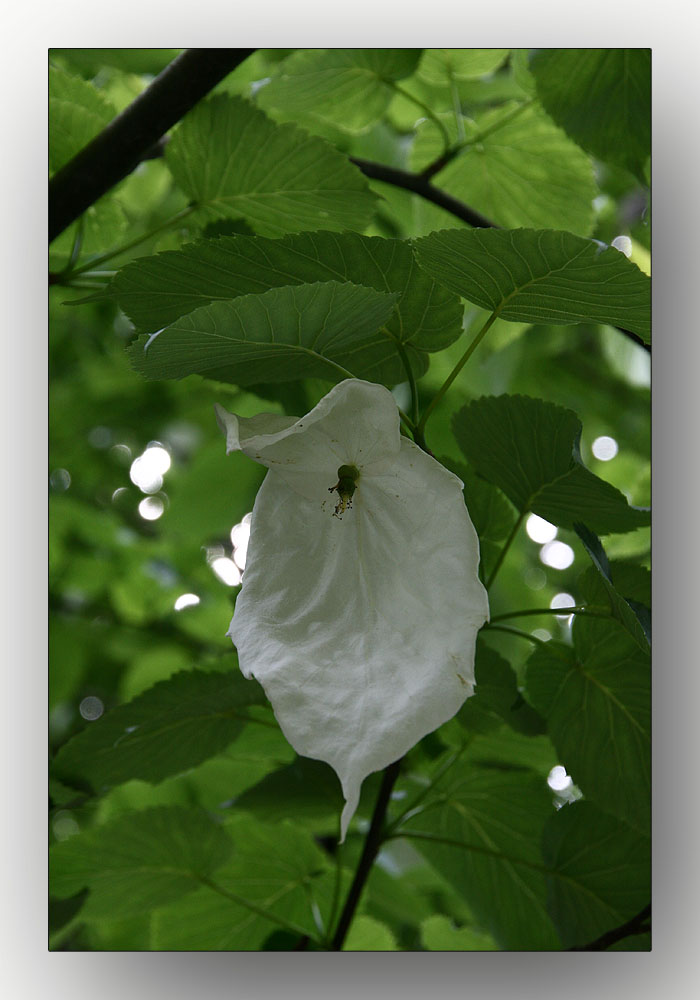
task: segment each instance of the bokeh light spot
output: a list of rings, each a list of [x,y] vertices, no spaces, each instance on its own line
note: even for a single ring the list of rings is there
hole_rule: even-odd
[[[188,607],[194,606],[199,604],[200,600],[199,596],[193,593],[184,593],[177,598],[174,604],[174,608],[177,612]]]
[[[599,461],[609,461],[617,455],[618,451],[618,445],[615,439],[609,436],[604,435],[595,439],[592,445],[592,453]]]
[[[214,572],[221,581],[230,586],[236,586],[240,584],[241,580],[241,573],[237,565],[229,558],[224,556],[220,556],[212,560],[211,567]]]
[[[542,546],[539,555],[540,560],[546,565],[557,570],[563,570],[568,568],[574,562],[575,554],[573,549],[567,544],[560,541],[552,541]]]
[[[549,542],[556,538],[558,530],[556,526],[535,514],[531,514],[526,523],[526,529],[527,533],[532,540],[541,544]]]
[[[158,497],[148,496],[139,503],[138,510],[139,514],[144,520],[153,521],[158,519],[164,513],[164,502]]]
[[[86,696],[80,703],[79,710],[82,717],[88,721],[93,721],[101,717],[104,711],[104,705],[100,698],[93,696]]]

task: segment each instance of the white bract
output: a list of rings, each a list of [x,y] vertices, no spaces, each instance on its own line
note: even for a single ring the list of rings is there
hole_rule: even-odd
[[[476,633],[488,618],[487,594],[478,578],[479,541],[466,509],[460,480],[400,433],[398,409],[391,393],[380,385],[349,379],[334,387],[304,418],[264,414],[249,418],[237,417],[217,406],[217,416],[227,439],[227,452],[239,450],[270,469],[255,500],[245,573],[229,632],[238,652],[242,673],[261,682],[286,738],[299,754],[328,762],[338,774],[346,801],[341,820],[341,840],[355,811],[363,778],[400,758],[423,737],[453,716],[473,690]]]

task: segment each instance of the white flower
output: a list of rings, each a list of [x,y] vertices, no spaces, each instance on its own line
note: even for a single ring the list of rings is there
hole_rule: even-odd
[[[245,574],[228,634],[236,645],[242,674],[259,679],[287,739],[299,754],[328,762],[338,774],[346,801],[341,820],[341,840],[356,809],[363,778],[400,758],[424,736],[451,718],[473,692],[475,636],[488,617],[487,595],[478,577],[479,541],[466,509],[460,480],[400,433],[398,408],[390,392],[377,384],[348,379],[333,388],[312,411],[300,419],[269,414],[240,418],[217,406],[217,416],[227,438],[227,452],[239,450],[270,469],[255,500]]]

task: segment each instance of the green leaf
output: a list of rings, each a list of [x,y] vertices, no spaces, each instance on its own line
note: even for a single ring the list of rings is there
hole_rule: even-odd
[[[247,710],[253,705],[266,704],[260,686],[245,680],[239,673],[207,673],[197,670],[181,672],[157,684],[127,704],[119,706],[88,726],[61,748],[53,764],[58,777],[79,776],[88,780],[96,790],[135,778],[155,783],[194,766],[222,751],[235,739],[250,716]]]
[[[392,338],[380,329],[388,320],[398,296],[347,283],[329,282],[273,288],[260,295],[247,295],[201,307],[149,338],[140,337],[129,350],[135,369],[150,378],[179,378],[195,373],[246,387],[261,383],[285,382],[307,377],[337,381],[351,375],[391,383],[401,380],[402,369]]]
[[[258,104],[267,109],[281,110],[287,115],[309,114],[334,123],[344,130],[351,132],[363,131],[381,118],[395,93],[391,83],[410,75],[416,67],[421,54],[421,49],[304,49],[293,53],[282,64],[278,74],[256,94]]]
[[[650,572],[646,568],[633,563],[617,561],[610,565],[599,539],[583,525],[577,524],[575,528],[594,565],[588,568],[579,579],[579,586],[587,604],[601,606],[608,609],[612,617],[619,621],[631,634],[643,650],[647,651],[651,641],[651,585]],[[613,585],[613,572],[616,581]]]
[[[503,948],[545,950],[558,948],[559,942],[546,908],[546,880],[539,850],[543,827],[552,810],[551,798],[544,779],[526,771],[506,772],[471,766],[444,787],[439,786],[445,800],[409,820],[402,829],[412,844],[463,895],[481,927],[489,932]]]
[[[498,486],[521,512],[531,511],[561,527],[572,528],[575,522],[583,522],[599,534],[628,531],[649,524],[650,513],[647,509],[630,506],[621,492],[586,469],[580,462],[578,452],[581,424],[575,413],[554,404],[520,395],[482,398],[471,402],[453,417],[453,428],[456,440],[468,460],[477,473]]]
[[[497,313],[501,318],[518,322],[559,325],[590,322],[622,326],[650,342],[650,279],[617,250],[566,232],[523,229],[510,231],[476,229],[435,232],[414,243],[419,264],[438,281],[468,300]]]
[[[491,484],[480,478],[467,466],[447,458],[440,458],[441,463],[460,478],[464,484],[464,497],[471,519],[480,538],[498,541],[504,539],[512,527],[515,519],[512,508],[501,492]]]
[[[650,813],[650,681],[649,658],[623,627],[613,620],[579,617],[573,623],[573,648],[552,642],[537,648],[528,661],[526,677],[527,698],[547,720],[549,733],[564,766],[587,798],[614,815],[646,832]]]
[[[288,823],[267,826],[248,817],[235,817],[227,827],[234,844],[234,855],[230,862],[216,873],[209,886],[154,914],[153,926],[154,946],[157,950],[259,950],[268,936],[278,928],[297,929],[297,941],[304,934],[316,939],[318,932],[312,910],[313,899],[323,917],[327,916],[332,894],[334,874],[328,875],[325,857],[308,834]]]
[[[506,660],[484,643],[483,639],[478,638],[475,665],[476,686],[474,695],[467,700],[455,717],[468,732],[487,732],[505,722],[517,731],[529,734],[544,733],[546,728],[543,720],[523,699],[517,686],[516,675]]]
[[[560,809],[546,824],[543,839],[543,856],[552,873],[547,879],[549,888],[548,908],[565,947],[582,946],[592,943],[603,934],[629,921],[645,907],[651,896],[650,873],[651,857],[649,840],[625,824],[601,811],[589,801],[579,801]]]
[[[70,160],[100,132],[116,116],[116,110],[90,82],[52,66],[49,71],[49,162],[51,172],[55,172]]]
[[[244,217],[260,234],[272,236],[309,229],[364,229],[372,215],[376,199],[362,174],[329,144],[302,131],[292,124],[276,125],[254,106],[239,98],[220,95],[198,104],[185,118],[166,149],[166,161],[178,185],[197,204],[202,222],[219,217]]]
[[[592,202],[597,192],[591,159],[558,128],[537,104],[510,102],[477,117],[476,121],[464,120],[460,136],[448,117],[446,123],[453,138],[462,148],[433,178],[434,185],[480,211],[500,226],[511,228],[522,226],[570,230],[584,237],[591,232],[594,220]],[[435,123],[428,119],[419,127],[411,158],[412,167],[418,170],[438,157],[443,149],[442,137]]]
[[[346,233],[319,232],[289,235],[278,240],[241,237],[202,241],[180,249],[137,260],[118,271],[109,288],[111,294],[141,332],[157,331],[200,306],[253,293],[263,293],[270,288],[322,281],[352,282],[385,293],[399,293],[393,311],[386,325],[390,333],[413,351],[437,351],[456,340],[462,332],[462,308],[456,296],[438,284],[417,266],[410,244],[404,241]]]
[[[260,820],[274,822],[292,818],[295,822],[331,820],[331,825],[337,824],[343,805],[343,798],[337,777],[332,769],[324,762],[298,757],[293,763],[268,775],[256,786],[245,791],[235,802],[236,810],[248,812]]]
[[[190,892],[226,862],[231,852],[232,844],[227,834],[202,811],[177,807],[163,807],[121,816],[112,823],[72,837],[50,850],[50,884],[52,894],[60,898],[70,896],[86,886],[91,892],[82,912],[86,919],[138,914],[170,902]]]
[[[421,927],[421,942],[424,948],[429,951],[491,951],[498,950],[492,937],[470,927],[455,927],[449,918],[440,914],[435,914],[422,922]]]
[[[651,134],[651,49],[595,49],[537,49],[531,58],[529,68],[536,81],[538,96],[548,112],[570,137],[602,160],[615,163],[629,170],[645,183],[644,166],[650,156]]]
[[[342,948],[343,951],[363,951],[367,952],[376,951],[395,951],[400,950],[392,931],[383,923],[370,916],[360,914],[354,918]]]
[[[494,72],[505,60],[509,53],[509,49],[426,49],[421,59],[419,69],[419,76],[429,83],[439,85],[449,84],[450,80],[474,80]]]

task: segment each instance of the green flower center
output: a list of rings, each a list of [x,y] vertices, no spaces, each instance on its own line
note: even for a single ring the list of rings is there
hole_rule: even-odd
[[[339,497],[338,503],[335,505],[334,515],[340,519],[345,510],[352,507],[352,498],[356,489],[360,474],[359,469],[353,465],[341,465],[337,471],[338,481],[335,485],[329,488],[328,492],[337,492]]]

